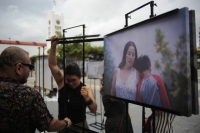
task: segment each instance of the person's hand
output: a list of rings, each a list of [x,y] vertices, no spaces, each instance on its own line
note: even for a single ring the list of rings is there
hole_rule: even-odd
[[[89,92],[89,87],[87,86],[82,86],[81,93],[81,94],[84,98],[86,102],[87,101],[90,99]]]
[[[72,123],[70,119],[66,117],[64,120],[66,120],[68,123],[67,127],[69,127],[73,124]]]
[[[56,48],[56,46],[58,43],[58,37],[55,35],[51,37],[51,48]]]

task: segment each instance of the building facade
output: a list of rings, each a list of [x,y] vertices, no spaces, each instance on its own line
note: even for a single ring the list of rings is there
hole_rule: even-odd
[[[51,36],[56,35],[59,33],[62,35],[62,31],[64,27],[64,18],[63,13],[58,13],[56,10],[56,4],[54,4],[53,10],[48,14],[47,21],[47,26],[48,30],[46,31],[48,31],[47,36],[47,38],[51,38]],[[50,47],[50,42],[47,42],[47,51]]]

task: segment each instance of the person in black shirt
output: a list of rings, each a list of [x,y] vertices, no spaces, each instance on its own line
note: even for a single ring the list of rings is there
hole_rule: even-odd
[[[102,96],[102,100],[105,112],[104,116],[106,117],[105,126],[105,132],[108,133],[132,133],[134,132],[133,129],[129,113],[128,116],[128,122],[127,124],[126,117],[126,107],[125,102],[115,99],[111,98],[107,95],[105,94],[104,89],[104,75],[103,73],[101,80],[102,88],[101,86],[100,92]],[[128,128],[126,131],[126,126],[128,123]]]
[[[86,117],[86,108],[87,106],[92,113],[96,113],[97,107],[96,101],[94,97],[94,95],[90,87],[84,85],[81,81],[81,72],[79,66],[75,63],[71,63],[66,66],[65,71],[65,76],[62,74],[57,64],[56,55],[56,45],[58,44],[57,35],[56,37],[55,35],[51,37],[51,47],[48,59],[50,68],[53,76],[58,86],[59,94],[58,100],[59,106],[59,119],[63,119],[65,117],[69,117],[73,124],[80,125],[78,126],[83,126],[83,122],[84,122],[84,126],[85,128],[89,128],[87,124]],[[71,131],[69,129],[68,133]],[[64,132],[66,131],[61,131]]]

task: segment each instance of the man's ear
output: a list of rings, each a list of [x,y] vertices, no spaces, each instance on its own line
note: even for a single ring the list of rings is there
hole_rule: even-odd
[[[17,74],[21,74],[21,69],[22,65],[21,64],[17,64],[15,67],[15,70]]]

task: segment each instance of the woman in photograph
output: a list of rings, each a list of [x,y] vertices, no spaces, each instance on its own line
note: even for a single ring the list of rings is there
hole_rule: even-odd
[[[130,117],[128,113],[128,131],[126,131],[126,127],[127,123],[126,118],[126,106],[124,102],[119,100],[117,100],[113,101],[112,98],[111,98],[104,93],[104,75],[102,75],[101,83],[102,85],[102,89],[101,87],[100,92],[102,96],[102,100],[105,112],[104,116],[106,117],[105,126],[105,132],[108,133],[133,133],[133,130]]]
[[[135,69],[135,65],[137,61],[137,57],[138,58],[136,45],[131,41],[130,41],[128,42],[127,42],[124,48],[122,60],[118,67],[118,68],[115,69],[113,78],[112,82],[111,95],[114,96],[125,99],[129,100],[136,101],[137,84],[139,83],[140,79],[139,72]]]
[[[66,66],[65,71],[65,79],[64,76],[59,69],[56,58],[56,46],[58,43],[57,36],[52,36],[51,39],[51,46],[50,53],[48,59],[50,68],[53,76],[58,86],[59,94],[58,100],[59,112],[58,116],[60,120],[61,120],[67,116],[72,122],[73,125],[83,126],[83,121],[84,123],[84,128],[89,128],[86,119],[86,107],[90,108],[89,109],[92,113],[96,113],[97,107],[96,101],[94,97],[94,95],[90,87],[89,86],[85,86],[81,81],[81,72],[79,66],[75,63],[71,63]],[[73,129],[66,132],[69,133],[74,132],[72,131],[73,130],[80,131],[81,130],[75,129],[73,127],[73,126],[69,129]],[[65,133],[65,130],[58,132],[61,133]]]

